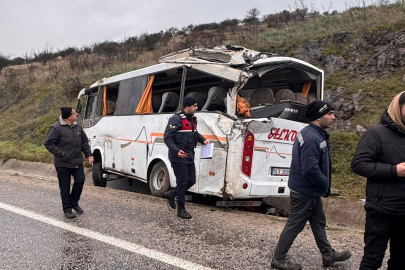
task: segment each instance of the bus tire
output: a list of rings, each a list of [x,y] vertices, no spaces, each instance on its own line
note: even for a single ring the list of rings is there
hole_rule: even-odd
[[[165,192],[169,190],[170,184],[170,176],[167,168],[164,162],[162,161],[158,161],[153,167],[149,176],[149,185],[151,193],[155,196],[162,197]]]
[[[103,174],[102,163],[100,162],[94,162],[92,168],[92,175],[94,186],[106,187],[107,183],[107,178],[103,178]]]

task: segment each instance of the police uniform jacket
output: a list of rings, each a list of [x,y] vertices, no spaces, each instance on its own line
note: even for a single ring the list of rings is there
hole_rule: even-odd
[[[164,135],[164,141],[168,148],[169,148],[168,153],[169,159],[173,164],[173,162],[182,163],[194,163],[194,149],[198,142],[202,143],[206,140],[203,136],[198,133],[197,128],[197,118],[192,115],[188,115],[183,111],[173,115],[169,120]],[[177,157],[179,150],[183,150],[185,152],[190,154],[190,157],[184,158]]]

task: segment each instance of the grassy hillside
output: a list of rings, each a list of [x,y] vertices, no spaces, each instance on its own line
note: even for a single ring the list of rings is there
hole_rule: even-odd
[[[211,46],[223,44],[237,44],[253,49],[289,56],[299,56],[299,52],[310,42],[323,41],[321,58],[332,55],[348,60],[351,44],[366,33],[394,32],[405,31],[405,7],[400,4],[393,4],[350,9],[342,13],[322,14],[306,14],[304,18],[292,20],[276,20],[280,14],[268,17],[260,24],[250,24],[226,26],[226,30],[195,31],[169,36],[163,32],[145,48],[134,45],[135,39],[125,38],[121,44],[101,43],[91,51],[85,49],[81,51],[75,50],[65,56],[37,62],[33,61],[25,65],[16,65],[3,68],[0,75],[0,157],[4,160],[11,158],[34,161],[51,162],[53,157],[42,146],[47,130],[57,119],[62,106],[77,106],[76,98],[79,90],[102,78],[122,73],[156,63],[160,56],[176,50],[198,45]],[[326,74],[325,88],[332,90],[342,86],[345,90],[345,95],[349,96],[361,89],[365,96],[361,101],[362,111],[354,113],[350,119],[352,123],[368,127],[377,123],[382,112],[388,105],[393,96],[399,92],[405,90],[404,67],[399,67],[383,78],[370,76],[354,78],[349,76],[348,66],[344,66],[340,71]],[[333,186],[342,191],[342,197],[357,200],[364,197],[365,180],[353,174],[350,170],[350,162],[359,138],[355,131],[345,132],[335,130],[331,133],[332,137],[331,141],[333,149]],[[365,45],[358,58],[358,65],[364,63],[374,54],[374,48]],[[339,33],[347,33],[348,38],[339,44],[333,43],[333,37]]]

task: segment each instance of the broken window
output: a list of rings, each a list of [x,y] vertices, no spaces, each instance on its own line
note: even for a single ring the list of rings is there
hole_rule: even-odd
[[[135,111],[141,98],[146,86],[148,82],[148,75],[143,75],[145,76],[136,77],[119,82],[119,88],[117,88],[118,94],[116,97],[116,106],[115,115],[120,115],[135,114]]]
[[[305,121],[306,106],[316,98],[317,88],[317,76],[304,70],[288,66],[278,66],[260,70],[253,70],[252,73],[254,75],[239,92],[239,95],[247,100],[250,105],[250,113],[251,117],[278,117],[291,120],[300,121]]]

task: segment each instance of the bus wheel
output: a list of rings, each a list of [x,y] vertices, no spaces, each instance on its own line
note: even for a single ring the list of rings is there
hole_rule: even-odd
[[[159,197],[163,196],[163,193],[167,191],[169,189],[170,185],[170,178],[168,170],[164,162],[160,161],[153,166],[149,178],[149,185],[152,195],[158,196]]]
[[[92,171],[92,175],[94,186],[106,187],[107,183],[107,178],[103,178],[102,162],[94,162],[93,164]]]

